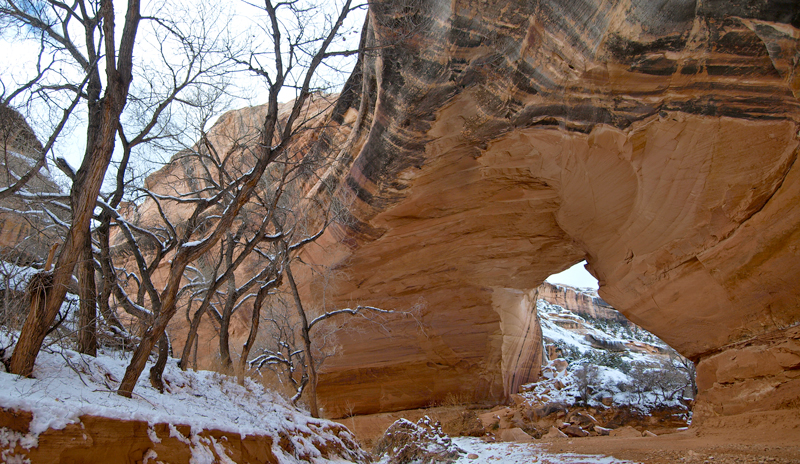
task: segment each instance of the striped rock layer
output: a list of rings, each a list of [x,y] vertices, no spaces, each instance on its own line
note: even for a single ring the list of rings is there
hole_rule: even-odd
[[[330,264],[340,277],[324,288],[306,277],[305,291],[335,305],[367,304],[414,313],[383,322],[378,331],[370,321],[352,336],[339,337],[340,355],[325,362],[319,393],[329,416],[419,407],[445,399],[449,393],[470,401],[498,401],[537,376],[541,357],[541,334],[535,314],[536,287],[548,276],[584,259],[600,283],[599,297],[700,364],[696,421],[720,415],[797,408],[800,384],[800,164],[796,163],[800,142],[800,4],[791,0],[608,0],[404,0],[371,3],[367,47],[343,97],[359,115],[328,176],[355,199],[348,225],[333,227],[305,259]]]

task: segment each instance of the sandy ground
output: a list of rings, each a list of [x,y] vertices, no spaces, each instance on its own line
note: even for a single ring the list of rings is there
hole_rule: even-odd
[[[762,463],[795,464],[800,463],[800,410],[788,410],[766,416],[756,414],[740,416],[734,419],[708,421],[702,426],[683,431],[658,430],[659,437],[598,437],[547,439],[534,440],[529,444],[519,444],[515,446],[531,446],[556,456],[569,453],[583,455],[605,455],[628,461],[649,464],[691,463],[706,464],[749,464]],[[432,408],[434,409],[406,411],[348,418],[337,421],[351,429],[366,449],[370,449],[373,443],[394,420],[403,417],[415,421],[425,413],[440,420],[455,414],[456,408]],[[492,463],[504,461],[491,459]],[[589,460],[580,462],[603,462]]]
[[[738,443],[723,436],[698,436],[695,431],[686,431],[652,438],[634,438],[590,437],[578,439],[559,439],[548,442],[543,448],[553,454],[564,453],[595,454],[608,455],[621,459],[650,464],[687,463],[743,464],[758,463],[800,463],[800,444],[796,443],[767,444],[745,443]]]

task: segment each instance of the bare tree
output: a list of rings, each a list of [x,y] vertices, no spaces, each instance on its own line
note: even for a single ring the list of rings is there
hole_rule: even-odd
[[[219,354],[222,371],[230,371],[233,367],[229,336],[231,320],[240,308],[247,307],[251,310],[251,324],[247,340],[243,347],[236,370],[241,376],[246,368],[246,362],[258,331],[261,308],[271,291],[281,284],[288,257],[296,255],[302,248],[322,235],[330,223],[340,219],[341,202],[335,201],[324,203],[314,198],[304,199],[307,184],[318,180],[314,173],[324,168],[325,159],[298,155],[302,151],[294,150],[295,155],[279,157],[267,170],[251,200],[241,211],[233,226],[218,243],[213,252],[209,252],[190,267],[199,278],[185,305],[189,330],[179,365],[185,369],[188,365],[192,350],[196,348],[197,333],[202,317],[210,313],[219,337]],[[233,154],[245,157],[246,153],[227,153],[220,155],[221,150],[211,141],[231,135],[225,144],[233,149],[247,145],[243,134],[220,134],[221,129],[203,138],[203,143],[183,156],[191,156],[199,169],[195,169],[197,184],[206,194],[223,190],[243,174],[230,159]],[[242,266],[258,271],[241,281],[237,274]],[[328,98],[316,97],[313,106],[328,108]],[[157,203],[161,211],[163,195],[149,192]],[[169,229],[179,228],[175,223]],[[194,306],[195,299],[200,306]]]
[[[24,185],[40,166],[78,103],[86,102],[88,123],[87,146],[82,165],[76,172],[61,158],[56,163],[72,183],[69,207],[73,221],[62,223],[68,233],[58,259],[44,307],[31,312],[12,360],[12,369],[28,375],[43,337],[42,333],[51,323],[76,264],[80,298],[78,349],[92,355],[96,348],[97,307],[114,332],[129,337],[108,302],[114,293],[116,273],[112,263],[109,239],[125,195],[136,181],[130,174],[131,159],[142,152],[141,148],[176,139],[185,132],[183,109],[203,107],[225,95],[230,66],[239,51],[229,38],[225,27],[213,21],[225,21],[216,11],[208,11],[205,4],[195,8],[183,8],[178,4],[154,4],[157,9],[141,18],[139,0],[129,0],[122,37],[115,37],[114,1],[80,0],[68,5],[58,1],[3,0],[0,4],[0,23],[17,27],[20,33],[40,37],[41,51],[33,77],[15,87],[2,82],[4,104],[20,99],[25,104],[42,100],[63,107],[63,113],[31,171],[0,192],[0,197],[24,193]],[[123,147],[112,190],[98,196],[118,137]],[[133,62],[133,52],[140,23],[149,25],[147,38],[154,38],[144,59]],[[74,65],[75,72],[60,71],[67,62]],[[90,227],[92,218],[96,221],[95,242]],[[96,206],[103,207],[98,216],[92,216]],[[99,63],[104,60],[105,75],[101,74]],[[141,304],[134,313],[144,317]],[[96,257],[92,249],[100,250]],[[95,283],[96,272],[101,276]]]
[[[277,368],[283,372],[283,377],[291,383],[295,392],[291,399],[294,405],[304,396],[312,416],[319,417],[319,407],[317,401],[318,370],[326,359],[336,353],[325,351],[334,347],[335,343],[331,343],[341,328],[330,323],[341,316],[361,316],[379,324],[384,322],[377,317],[390,315],[397,316],[413,316],[413,310],[398,312],[365,305],[359,305],[353,308],[336,308],[325,310],[326,304],[323,297],[322,310],[310,311],[304,303],[292,268],[303,262],[297,257],[304,246],[314,242],[325,231],[325,225],[318,232],[294,243],[290,242],[291,234],[282,234],[282,246],[286,260],[282,267],[289,296],[274,307],[270,308],[266,318],[271,328],[270,335],[272,342],[263,349],[261,353],[248,363],[252,369],[260,370],[265,367]],[[245,361],[249,351],[244,349],[241,360]],[[294,309],[291,315],[290,306]]]
[[[596,365],[587,363],[582,363],[572,372],[576,382],[576,386],[580,395],[580,399],[584,406],[588,407],[591,396],[597,387],[599,379],[599,370]]]
[[[227,231],[216,247],[214,252],[209,252],[192,268],[200,279],[186,305],[186,316],[190,326],[179,366],[186,369],[202,318],[208,312],[217,324],[219,335],[219,353],[223,370],[230,370],[232,363],[229,340],[229,327],[234,314],[256,296],[251,290],[275,277],[275,266],[254,264],[253,259],[259,254],[270,257],[269,248],[279,237],[275,234],[271,224],[276,205],[282,194],[288,178],[288,171],[284,168],[273,182],[261,181],[250,202],[242,208],[231,229]],[[220,128],[211,137],[205,133],[197,150],[191,152],[192,160],[200,167],[197,182],[207,194],[224,191],[245,174],[246,166],[255,161],[247,158],[248,152],[241,149],[251,144],[249,131],[234,130],[232,134]],[[261,270],[238,282],[237,273],[244,264],[251,268]],[[229,148],[224,154],[221,148],[213,143],[212,138],[216,140],[222,137]],[[268,171],[280,171],[281,162],[272,166]],[[199,301],[199,305],[192,315],[191,311],[194,300]],[[226,209],[226,201],[234,197],[221,200],[220,209]],[[153,195],[156,201],[160,201],[159,195]]]
[[[31,307],[9,364],[10,372],[29,377],[48,328],[53,322],[64,299],[75,266],[85,255],[85,248],[90,245],[89,228],[99,191],[113,151],[121,114],[125,105],[133,75],[133,55],[140,18],[140,0],[129,0],[121,35],[117,38],[114,2],[109,0],[97,3],[78,0],[70,6],[55,0],[41,2],[4,0],[0,6],[0,13],[5,23],[11,23],[39,34],[43,43],[54,50],[54,54],[65,54],[73,61],[83,77],[83,81],[65,81],[62,85],[73,92],[73,103],[82,98],[86,102],[88,119],[85,154],[80,167],[75,174],[70,195],[72,219],[66,239],[57,259],[51,282],[44,289],[46,296],[41,304]],[[73,24],[81,33],[81,41],[77,40],[71,35]],[[105,79],[101,78],[101,69],[97,64],[104,59]]]
[[[159,295],[160,309],[151,326],[145,330],[118,389],[119,395],[130,396],[137,380],[144,368],[149,355],[158,340],[162,337],[169,322],[178,310],[179,296],[187,266],[214,248],[233,227],[240,211],[252,198],[266,169],[280,157],[286,155],[289,145],[306,126],[307,119],[303,117],[305,103],[313,91],[314,77],[325,59],[337,54],[329,51],[330,45],[338,35],[345,19],[352,9],[350,0],[346,0],[335,18],[321,35],[306,37],[302,24],[298,34],[285,28],[286,21],[279,13],[285,11],[295,17],[302,12],[296,2],[280,3],[265,2],[264,9],[267,15],[267,30],[273,51],[271,56],[272,66],[268,69],[253,61],[248,62],[249,68],[267,79],[269,90],[267,112],[257,146],[253,148],[254,164],[252,168],[221,191],[209,195],[162,197],[161,200],[170,200],[191,209],[191,213],[177,233],[178,243],[169,266],[166,285]],[[278,98],[280,92],[287,85],[295,87],[296,97],[285,119],[280,117]],[[224,209],[217,208],[226,197],[230,199]],[[299,80],[292,79],[299,74]]]
[[[691,398],[694,399],[698,392],[696,380],[697,373],[695,363],[691,360],[683,356],[673,349],[668,350],[669,362],[673,367],[673,368],[682,373],[684,380],[681,387],[688,390]]]
[[[180,12],[181,22],[176,19],[179,15],[175,11],[164,17],[148,17],[153,28],[152,35],[158,38],[159,45],[156,70],[147,65],[138,71],[141,76],[137,91],[119,131],[123,155],[117,167],[114,189],[103,195],[99,201],[102,210],[97,218],[96,234],[99,254],[95,267],[101,276],[99,304],[101,313],[119,331],[124,331],[108,303],[113,295],[125,311],[137,318],[142,326],[149,326],[160,310],[161,302],[153,280],[153,275],[169,253],[177,247],[178,237],[168,223],[157,229],[142,228],[125,218],[119,209],[126,198],[125,209],[130,210],[130,205],[137,202],[136,196],[147,191],[138,186],[142,183],[130,175],[128,170],[135,150],[152,146],[162,148],[165,141],[173,142],[186,136],[187,130],[184,125],[191,110],[200,111],[203,126],[228,91],[227,73],[238,51],[215,22],[216,12],[203,9],[196,12]],[[127,250],[136,262],[136,270],[132,273],[116,268],[113,262],[110,241],[113,229],[120,230],[128,245]],[[162,388],[161,375],[166,364],[169,342],[165,334],[159,342],[159,358],[151,374],[151,382],[158,388]],[[136,283],[136,296],[131,298],[117,277],[124,272],[126,282],[132,277]],[[173,46],[166,51],[163,44],[173,40]]]

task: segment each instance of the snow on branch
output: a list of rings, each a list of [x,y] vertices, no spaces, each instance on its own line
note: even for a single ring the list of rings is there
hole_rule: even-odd
[[[344,314],[357,315],[365,311],[369,311],[386,314],[392,314],[396,312],[392,310],[386,310],[371,306],[364,306],[360,305],[355,308],[347,308],[330,311],[318,316],[309,323],[309,330],[314,327],[315,324],[322,321],[340,314]]]

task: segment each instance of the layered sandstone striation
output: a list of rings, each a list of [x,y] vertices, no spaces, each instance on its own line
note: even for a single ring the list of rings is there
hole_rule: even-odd
[[[560,284],[553,284],[545,282],[538,287],[539,298],[548,302],[565,308],[576,314],[593,318],[614,321],[623,324],[631,324],[627,319],[596,294],[596,291],[589,289],[582,289]]]
[[[800,112],[797,62],[800,6],[788,2],[596,1],[584,2],[377,2],[370,12],[370,39],[379,47],[364,60],[360,125],[355,128],[341,187],[355,194],[354,225],[331,233],[327,255],[348,268],[348,279],[338,284],[336,298],[401,309],[425,301],[421,330],[395,324],[391,336],[367,333],[343,342],[343,355],[328,362],[320,391],[334,415],[348,396],[357,412],[416,406],[453,389],[480,400],[501,398],[509,390],[504,338],[510,335],[501,315],[518,303],[495,295],[534,290],[546,277],[584,259],[600,283],[600,297],[698,363],[703,382],[698,418],[748,408],[769,409],[792,406],[800,371],[789,342],[800,319],[800,247],[800,168],[797,163]],[[717,374],[742,345],[778,360],[764,373],[745,370],[737,376]],[[758,377],[760,389],[747,387],[749,376]]]

